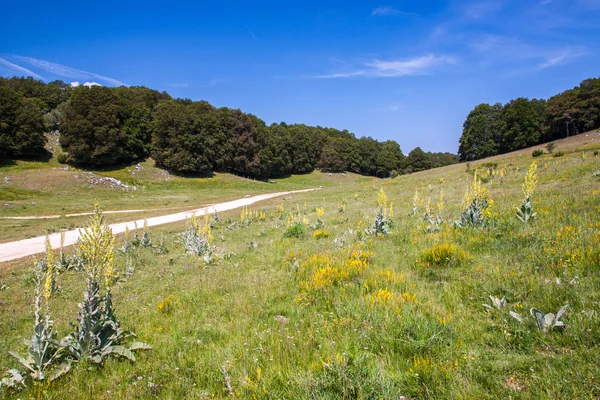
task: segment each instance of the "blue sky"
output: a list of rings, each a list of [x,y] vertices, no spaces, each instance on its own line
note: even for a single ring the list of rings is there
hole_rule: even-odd
[[[474,1],[307,1],[299,2],[224,1],[168,2],[5,2],[0,27],[0,75],[31,75],[43,80],[93,81],[106,85],[141,85],[168,92],[174,96],[208,101],[217,106],[240,108],[270,122],[302,123],[347,129],[359,136],[371,136],[380,140],[398,140],[405,154],[418,145],[426,151],[456,151],[465,116],[479,102],[506,102],[515,97],[544,98],[578,85],[582,79],[600,76],[600,0]]]

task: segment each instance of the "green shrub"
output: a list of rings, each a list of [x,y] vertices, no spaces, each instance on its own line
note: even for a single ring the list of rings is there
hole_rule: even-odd
[[[540,149],[535,149],[534,151],[533,149],[532,156],[534,157],[538,157],[543,155],[544,153],[544,151]]]
[[[566,154],[562,151],[558,151],[554,153],[553,152],[553,157],[561,157],[565,155]]]
[[[300,238],[304,236],[306,228],[305,228],[304,224],[297,222],[290,225],[284,234],[285,239],[286,238]]]
[[[63,152],[61,152],[57,154],[56,158],[58,163],[61,164],[66,164],[68,160],[68,154]]]

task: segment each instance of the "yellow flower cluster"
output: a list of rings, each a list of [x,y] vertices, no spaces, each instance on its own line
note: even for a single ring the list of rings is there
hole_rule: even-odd
[[[424,267],[438,266],[439,267],[446,267],[455,265],[459,265],[466,261],[470,258],[467,252],[455,247],[455,244],[438,244],[424,251],[420,256],[418,262],[419,266]]]
[[[407,292],[399,293],[385,289],[379,289],[366,295],[365,298],[368,304],[371,309],[378,307],[387,307],[388,305],[398,307],[399,304],[408,303],[416,303],[416,295],[412,295]]]
[[[320,207],[317,207],[315,210],[318,218],[321,218],[324,214],[324,208]]]
[[[167,315],[173,312],[178,303],[178,300],[173,296],[170,295],[165,298],[158,304],[157,308],[159,311],[165,315]]]
[[[536,171],[537,171],[537,163],[534,161],[528,168],[525,177],[525,181],[522,187],[523,192],[526,198],[526,199],[530,199],[533,194],[536,187],[538,183],[538,179]]]
[[[252,210],[247,207],[243,207],[243,208],[240,215],[240,220],[241,222],[245,222],[247,221],[252,222],[256,220],[260,220],[261,221],[266,219],[266,214],[263,209],[260,212],[255,210]],[[283,206],[280,206],[280,212],[284,212],[281,210]]]
[[[327,231],[323,230],[316,230],[313,235],[313,237],[317,239],[321,239],[329,237],[329,233]]]
[[[116,278],[114,268],[114,254],[115,238],[111,231],[105,223],[99,206],[96,204],[94,213],[87,227],[80,231],[80,244],[78,250],[79,256],[84,262],[84,268],[89,277],[95,280],[99,279],[101,275],[104,275],[104,280],[107,287],[111,287]]]
[[[480,181],[478,177],[478,172],[476,169],[472,181],[470,184],[467,182],[466,192],[463,199],[465,206],[469,207],[475,199],[476,200],[484,201],[488,200],[489,196],[486,188],[482,186]]]
[[[319,253],[300,263],[298,271],[299,279],[299,286],[302,293],[298,300],[307,303],[311,302],[320,292],[329,290],[345,282],[349,282],[361,274],[366,268],[373,253],[359,249],[354,249],[350,254],[345,257],[341,257],[337,254],[332,255]]]
[[[44,286],[44,296],[47,302],[51,298],[54,290],[55,284],[55,258],[54,253],[51,247],[50,240],[48,236],[46,236],[45,247],[46,245],[46,278]]]

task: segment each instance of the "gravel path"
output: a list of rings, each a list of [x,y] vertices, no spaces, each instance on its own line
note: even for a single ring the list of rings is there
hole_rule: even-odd
[[[149,227],[161,225],[176,222],[183,221],[195,214],[199,216],[216,212],[221,212],[238,208],[248,206],[260,201],[295,193],[309,192],[317,189],[307,189],[302,190],[264,194],[212,205],[189,211],[149,218],[146,220]],[[12,261],[36,254],[45,252],[45,243],[46,235],[37,237],[5,243],[0,243],[0,262]],[[139,229],[144,223],[144,218],[139,220],[108,225],[114,234],[124,233],[127,227],[131,230],[135,229],[136,223]],[[69,246],[77,243],[79,236],[79,229],[65,231],[65,246]],[[55,249],[60,247],[60,232],[49,235],[52,248]]]

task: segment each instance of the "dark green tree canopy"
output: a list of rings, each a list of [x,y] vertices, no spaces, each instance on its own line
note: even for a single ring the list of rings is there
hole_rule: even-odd
[[[548,101],[535,99],[517,98],[504,105],[498,104],[491,106],[487,104],[480,104],[470,112],[465,121],[458,151],[461,160],[466,161],[473,160],[520,149],[595,129],[600,128],[600,77],[583,80],[579,86],[551,97]]]
[[[36,155],[44,152],[45,130],[60,131],[60,144],[67,155],[67,162],[97,166],[105,166],[138,161],[152,155],[158,165],[175,172],[190,173],[202,173],[212,171],[225,171],[244,176],[267,178],[310,172],[317,168],[332,172],[348,171],[368,175],[387,177],[405,171],[420,170],[430,165],[444,165],[455,162],[450,156],[425,153],[425,157],[405,157],[398,143],[392,140],[381,142],[370,137],[357,138],[352,132],[327,127],[280,123],[268,126],[257,116],[226,107],[216,108],[207,102],[188,99],[172,99],[168,94],[143,87],[122,87],[113,88],[98,86],[73,88],[61,81],[46,83],[29,78],[0,79],[0,155],[7,157]]]

